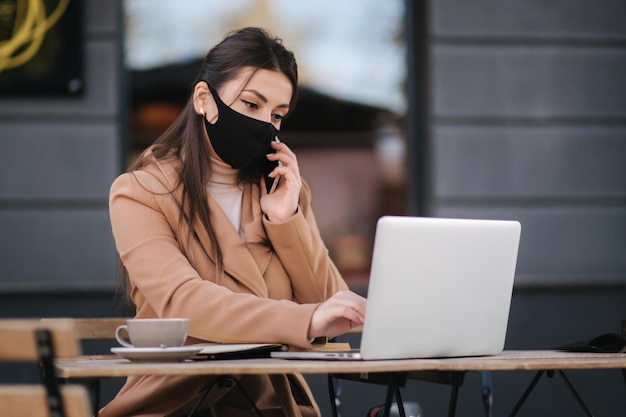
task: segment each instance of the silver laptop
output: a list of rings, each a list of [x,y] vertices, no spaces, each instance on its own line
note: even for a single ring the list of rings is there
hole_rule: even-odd
[[[336,351],[272,352],[272,356],[293,359],[362,359],[366,360],[474,356],[498,354],[503,350],[509,314],[521,229],[520,222],[513,221],[429,218],[401,216],[384,216],[377,222],[368,291],[368,306],[359,350],[348,352]]]

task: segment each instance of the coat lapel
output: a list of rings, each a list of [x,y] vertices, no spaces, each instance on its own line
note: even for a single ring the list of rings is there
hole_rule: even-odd
[[[264,242],[266,236],[262,222],[262,214],[260,206],[260,188],[245,183],[244,187],[242,207],[242,229],[247,242],[243,242],[239,234],[232,225],[217,202],[209,195],[208,201],[212,224],[222,251],[225,272],[245,286],[254,294],[260,297],[267,298],[268,292],[263,275],[268,266],[272,256],[271,250]],[[212,262],[216,263],[214,252],[207,232],[201,227],[196,227],[195,231],[205,251],[200,248],[189,248],[189,255],[195,258],[203,253],[207,254]],[[182,187],[176,187],[177,169],[177,163],[157,164],[161,172],[165,177],[172,190],[177,189],[172,193],[175,199],[181,202]],[[200,223],[197,219],[193,219],[196,226]],[[187,228],[180,232],[187,233]],[[196,242],[189,243],[194,246]]]
[[[265,237],[261,219],[262,214],[258,202],[251,194],[255,188],[248,184],[244,188],[242,214],[242,228],[247,241],[243,242],[238,232],[232,225],[217,202],[209,195],[209,208],[211,212],[211,219],[218,240],[222,250],[224,269],[229,275],[250,289],[252,293],[260,297],[268,298],[268,290],[263,275],[271,258],[271,249],[263,244]]]

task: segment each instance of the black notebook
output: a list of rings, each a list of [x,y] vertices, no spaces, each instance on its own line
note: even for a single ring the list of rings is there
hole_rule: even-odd
[[[192,357],[192,359],[199,360],[214,360],[237,359],[269,358],[272,352],[280,351],[287,349],[286,345],[280,344],[251,343],[249,344],[231,344],[209,343],[201,343],[190,346],[199,347],[203,347],[200,352]]]

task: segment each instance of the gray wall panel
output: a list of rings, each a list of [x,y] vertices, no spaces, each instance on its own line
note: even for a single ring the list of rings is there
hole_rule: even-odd
[[[116,127],[111,124],[73,124],[65,123],[51,124],[47,123],[35,124],[2,123],[0,140],[0,201],[19,200],[57,200],[61,199],[80,200],[99,200],[106,205],[110,185],[118,173],[119,145]]]
[[[120,81],[117,72],[117,67],[122,65],[118,56],[116,43],[104,40],[92,40],[85,43],[85,80],[86,84],[84,96],[79,98],[55,99],[0,99],[0,119],[11,119],[16,117],[33,119],[44,116],[63,116],[76,118],[82,116],[94,116],[111,118],[117,115],[119,110]],[[0,135],[3,129],[0,125]]]
[[[123,126],[122,103],[122,41],[121,1],[85,0],[84,44],[85,92],[82,97],[62,98],[40,97],[17,99],[0,97],[0,289],[4,291],[76,290],[113,289],[117,274],[117,259],[113,246],[107,210],[108,192],[111,183],[120,170]]]
[[[85,0],[85,10],[84,14],[85,18],[85,30],[88,37],[91,36],[96,35],[100,36],[105,34],[107,35],[118,36],[118,34],[120,23],[119,19],[121,15],[120,5],[116,0],[115,2],[99,0]]]
[[[433,155],[434,167],[433,190],[434,198],[528,198],[626,198],[626,127],[516,126],[440,126],[433,129]]]
[[[450,36],[497,36],[550,37],[583,39],[596,38],[615,39],[626,39],[626,26],[623,21],[626,14],[626,3],[622,0],[568,0],[564,1],[552,0],[470,0],[466,1],[452,0],[431,1],[432,32],[437,35]]]
[[[626,243],[626,68],[626,28],[623,18],[626,14],[626,2],[619,0],[601,0],[592,3],[582,0],[566,2],[544,1],[437,0],[429,2],[431,21],[429,36],[429,122],[430,142],[428,215],[447,217],[519,218],[524,226],[520,262],[521,284],[575,284],[588,285],[626,282],[626,258],[622,253]]]
[[[538,46],[494,46],[436,45],[432,52],[433,101],[432,110],[435,116],[493,117],[554,118],[565,117],[585,119],[602,118],[624,118],[626,113],[626,55],[622,48],[598,48]]]
[[[522,225],[522,233],[519,254],[516,281],[516,285],[602,284],[621,283],[626,275],[626,257],[623,252],[626,247],[626,210],[620,207],[508,207],[498,208],[493,206],[477,207],[438,206],[436,211],[439,217],[502,219],[511,219],[520,221]]]
[[[100,289],[111,289],[115,287],[117,259],[114,249],[107,209],[97,209],[93,210],[68,208],[56,210],[52,209],[38,210],[0,210],[0,251],[1,255],[0,270],[0,290],[17,289],[36,289],[40,290],[69,288]]]

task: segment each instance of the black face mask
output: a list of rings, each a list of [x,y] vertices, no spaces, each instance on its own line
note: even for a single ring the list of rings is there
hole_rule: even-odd
[[[259,161],[272,151],[270,144],[279,131],[273,125],[244,115],[232,109],[221,100],[217,92],[210,85],[209,87],[218,109],[218,119],[213,125],[204,118],[207,133],[213,148],[219,157],[233,168],[238,169]]]

